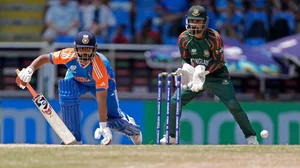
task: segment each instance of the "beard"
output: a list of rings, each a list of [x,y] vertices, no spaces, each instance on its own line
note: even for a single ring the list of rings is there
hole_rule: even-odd
[[[82,54],[78,53],[77,52],[77,57],[78,55],[77,59],[81,66],[86,66],[91,63],[93,56],[93,52],[92,54],[88,53],[80,53]]]

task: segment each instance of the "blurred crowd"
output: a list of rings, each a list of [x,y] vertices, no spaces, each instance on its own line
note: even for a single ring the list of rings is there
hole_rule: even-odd
[[[43,40],[51,42],[55,41],[64,42],[72,42],[76,33],[82,30],[87,30],[93,32],[97,37],[98,43],[126,43],[149,44],[176,44],[178,36],[181,32],[185,30],[185,15],[188,9],[193,5],[201,5],[207,8],[209,19],[209,27],[218,30],[221,35],[238,39],[245,44],[253,46],[260,45],[273,40],[300,32],[300,0],[50,0],[45,12],[45,30],[43,33]]]

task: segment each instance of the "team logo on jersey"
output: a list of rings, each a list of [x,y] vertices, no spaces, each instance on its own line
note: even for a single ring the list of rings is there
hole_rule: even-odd
[[[88,44],[89,42],[89,40],[88,35],[83,35],[82,43],[84,44]]]
[[[208,50],[204,50],[204,55],[205,57],[209,57],[210,55],[209,51]]]
[[[223,85],[225,85],[229,84],[229,81],[225,79],[223,79],[222,82]]]
[[[101,86],[105,86],[105,83],[103,82],[99,85]]]
[[[200,10],[196,8],[195,8],[192,13],[193,16],[199,16],[200,14]]]
[[[197,53],[197,49],[191,49],[191,55],[196,55]]]
[[[72,73],[76,73],[76,71],[75,71],[77,67],[75,66],[77,65],[72,65],[71,64],[70,69]]]

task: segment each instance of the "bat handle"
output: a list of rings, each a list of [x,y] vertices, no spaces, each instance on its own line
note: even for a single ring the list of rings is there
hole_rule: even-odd
[[[26,86],[28,90],[29,90],[33,97],[34,98],[38,96],[37,92],[35,91],[29,83],[27,83]],[[19,71],[21,70],[17,69],[15,70],[16,74],[19,74],[21,72]]]

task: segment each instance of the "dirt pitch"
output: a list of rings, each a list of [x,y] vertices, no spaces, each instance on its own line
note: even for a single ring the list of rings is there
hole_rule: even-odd
[[[142,146],[124,145],[101,146],[95,145],[68,146],[54,145],[42,145],[4,144],[0,146],[0,167],[3,168],[87,168],[98,168],[96,167],[107,168],[112,167],[116,168],[123,167],[130,168],[171,167],[206,168],[257,168],[261,167],[268,168],[275,168],[279,167],[286,168],[300,168],[300,146],[294,145],[265,145],[255,146],[233,145],[191,145],[169,146],[143,145]]]

